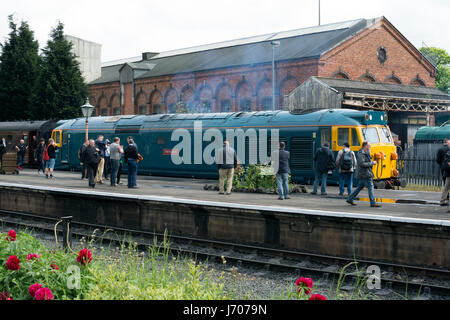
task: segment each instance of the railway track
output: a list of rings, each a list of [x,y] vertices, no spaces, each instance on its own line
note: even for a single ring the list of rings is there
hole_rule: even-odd
[[[258,268],[265,272],[286,272],[328,280],[333,278],[342,280],[342,284],[350,284],[361,280],[366,281],[365,277],[370,276],[365,272],[369,266],[378,266],[381,272],[380,285],[382,290],[394,291],[403,295],[407,292],[409,296],[429,295],[437,296],[450,297],[450,270],[389,263],[381,261],[372,261],[333,256],[322,255],[308,252],[303,252],[242,244],[174,235],[169,235],[171,254],[180,254],[194,256],[198,259],[219,262],[224,262],[236,268],[247,267]],[[140,250],[144,250],[147,246],[162,242],[168,236],[164,234],[124,228],[119,228],[73,221],[69,224],[73,238],[89,238],[97,230],[96,238],[106,242],[135,242]],[[60,236],[63,232],[63,227],[60,223],[55,229],[55,225],[62,219],[46,217],[28,213],[0,210],[0,224],[11,227],[32,229],[41,232],[54,234],[55,230]],[[100,236],[103,229],[112,231]],[[441,282],[446,282],[445,286]]]

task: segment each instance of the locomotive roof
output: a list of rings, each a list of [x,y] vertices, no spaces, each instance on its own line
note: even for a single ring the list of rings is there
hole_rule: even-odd
[[[41,127],[45,126],[51,123],[53,121],[51,120],[44,120],[40,121],[18,121],[4,122],[0,122],[0,131],[32,131],[41,129]]]
[[[130,115],[103,117],[97,117],[89,118],[89,129],[108,129],[133,128],[137,129],[144,128],[192,128],[194,125],[194,121],[202,121],[202,127],[260,127],[271,126],[275,127],[288,125],[345,125],[386,124],[387,120],[384,112],[376,111],[360,111],[348,109],[328,109],[307,112],[302,114],[296,114],[286,111],[269,111],[247,112],[221,113],[173,114],[137,115]],[[79,130],[85,128],[85,118],[79,118],[67,121],[58,127],[58,129],[74,129]]]
[[[429,141],[442,142],[445,138],[449,138],[450,140],[450,122],[439,127],[421,127],[416,133],[414,141]]]

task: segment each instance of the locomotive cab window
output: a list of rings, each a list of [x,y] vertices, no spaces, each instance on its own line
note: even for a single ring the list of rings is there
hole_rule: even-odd
[[[357,129],[356,128],[352,128],[351,131],[351,146],[355,146],[359,147],[361,145]]]
[[[392,143],[393,141],[389,131],[386,127],[382,128],[378,128],[379,134],[381,138],[381,142],[384,143]]]
[[[371,143],[379,143],[380,141],[377,131],[375,127],[366,127],[368,128],[363,128],[362,131],[364,139],[370,142]]]
[[[348,128],[338,128],[338,145],[343,147],[344,143],[349,143],[350,139],[350,129]]]

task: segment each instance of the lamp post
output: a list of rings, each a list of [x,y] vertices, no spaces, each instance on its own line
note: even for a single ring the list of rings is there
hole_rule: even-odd
[[[275,111],[275,47],[281,46],[280,45],[280,41],[271,41],[272,49],[272,110]]]
[[[85,126],[86,126],[85,135],[85,140],[88,141],[88,118],[91,116],[94,109],[94,108],[91,104],[90,106],[89,100],[87,97],[86,100],[85,104],[81,106],[82,113],[83,115],[86,119]]]

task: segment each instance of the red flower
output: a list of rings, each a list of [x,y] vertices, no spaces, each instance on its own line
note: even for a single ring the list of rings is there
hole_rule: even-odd
[[[36,283],[32,285],[29,288],[29,292],[30,296],[35,297],[36,292],[43,287],[42,286],[42,285],[38,283]]]
[[[20,260],[15,255],[11,255],[7,260],[6,265],[9,270],[19,270],[20,268],[19,264]]]
[[[81,264],[83,265],[83,266],[92,261],[91,252],[91,251],[85,248],[79,251],[79,255],[76,260]]]
[[[326,300],[328,299],[324,296],[319,294],[312,294],[309,299],[310,300]]]
[[[0,301],[3,300],[13,300],[13,298],[8,295],[10,294],[6,291],[2,292],[0,292]]]
[[[305,293],[305,294],[309,295],[313,286],[313,282],[311,278],[300,277],[300,278],[296,280],[295,284],[299,287],[298,290],[299,294],[303,289]]]
[[[46,287],[44,287],[39,289],[35,292],[35,296],[34,296],[36,300],[53,300],[54,298],[50,289]]]
[[[59,270],[59,268],[54,262],[53,264],[53,260],[51,264],[52,265],[50,265],[52,269]]]
[[[28,254],[27,257],[27,261],[34,259],[38,259],[39,257],[39,255],[37,254]]]
[[[16,239],[16,232],[14,230],[10,230],[7,234],[6,240],[9,241],[15,241]]]

